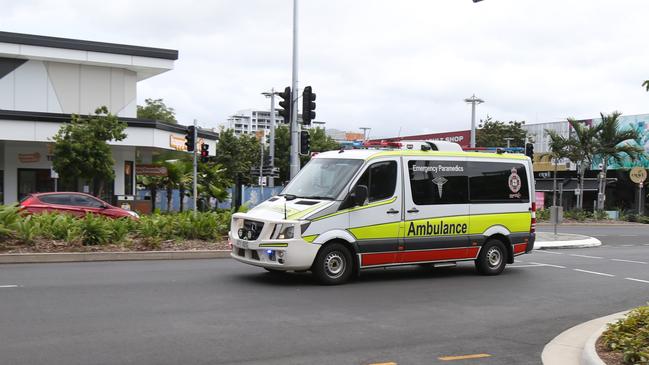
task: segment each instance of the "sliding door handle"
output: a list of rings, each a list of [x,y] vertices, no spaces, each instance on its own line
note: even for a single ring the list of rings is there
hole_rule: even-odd
[[[390,214],[395,214],[399,213],[399,211],[392,208],[390,209],[385,213]]]

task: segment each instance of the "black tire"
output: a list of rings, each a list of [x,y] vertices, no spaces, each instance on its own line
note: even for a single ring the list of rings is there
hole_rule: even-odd
[[[318,281],[324,285],[335,285],[342,284],[349,280],[354,270],[352,256],[348,248],[342,244],[338,243],[333,243],[325,246],[320,249],[314,261],[312,268],[312,272]]]
[[[478,257],[475,261],[475,265],[478,272],[483,275],[498,275],[504,270],[507,260],[507,251],[504,245],[501,241],[493,239],[489,239],[482,248]]]

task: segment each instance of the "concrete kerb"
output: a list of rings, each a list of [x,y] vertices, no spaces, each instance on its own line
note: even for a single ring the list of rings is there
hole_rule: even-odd
[[[595,345],[597,340],[605,330],[607,324],[618,320],[624,316],[629,311],[624,311],[618,313],[598,318],[592,320],[573,327],[563,332],[549,342],[544,348],[542,354],[542,364],[547,365],[605,365],[596,352]]]
[[[534,245],[534,249],[559,248],[582,248],[599,246],[602,244],[600,240],[596,238],[583,235],[560,233],[555,236],[553,233],[543,232],[537,232],[537,237]]]
[[[136,252],[89,252],[67,253],[30,253],[8,254],[0,254],[0,264],[39,263],[83,262],[104,261],[125,261],[148,260],[167,260],[190,259],[205,259],[230,258],[230,250],[196,250],[194,251],[158,251]]]

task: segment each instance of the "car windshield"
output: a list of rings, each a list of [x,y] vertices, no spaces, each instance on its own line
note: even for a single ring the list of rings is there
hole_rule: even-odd
[[[292,195],[303,198],[324,199],[335,199],[363,163],[363,160],[355,159],[337,159],[317,158],[310,161],[288,185],[282,192],[282,195]]]

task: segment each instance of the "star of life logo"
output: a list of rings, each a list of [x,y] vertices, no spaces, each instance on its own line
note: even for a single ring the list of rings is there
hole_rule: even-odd
[[[445,178],[440,176],[433,178],[432,182],[437,185],[438,189],[439,198],[441,198],[443,193],[443,186],[448,180]]]

